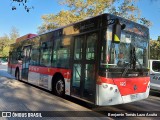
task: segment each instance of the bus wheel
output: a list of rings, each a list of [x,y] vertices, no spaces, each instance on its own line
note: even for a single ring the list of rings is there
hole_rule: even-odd
[[[16,70],[15,76],[16,80],[19,80],[19,70]]]
[[[55,82],[54,87],[54,92],[57,96],[64,97],[65,91],[65,84],[63,79],[62,78],[58,78]]]

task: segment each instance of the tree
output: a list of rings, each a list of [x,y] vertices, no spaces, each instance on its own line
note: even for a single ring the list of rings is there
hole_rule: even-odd
[[[6,51],[6,49],[9,44],[9,39],[8,35],[5,34],[3,37],[0,37],[0,57],[6,57],[7,56]]]
[[[157,41],[159,41],[160,43],[160,37],[159,35]]]
[[[152,25],[152,23],[150,21],[143,17],[142,19],[141,17],[140,10],[137,6],[136,8],[136,2],[138,2],[138,0],[124,0],[123,2],[119,2],[119,6],[117,6],[115,5],[110,8],[109,7],[109,12],[118,16],[120,16],[124,18],[128,19],[135,22],[138,22],[148,27]]]
[[[63,1],[59,3],[62,5],[65,5],[70,9],[61,11],[57,14],[51,14],[43,15],[42,17],[43,23],[38,29],[38,33],[51,30],[57,27],[63,26],[71,23],[75,22],[91,17],[104,13],[106,11],[107,11],[113,14],[129,19],[134,21],[138,21],[139,20],[142,24],[149,25],[150,25],[150,22],[144,18],[140,18],[140,11],[135,5],[138,0],[61,0]],[[118,8],[117,6],[118,4]]]
[[[19,36],[20,36],[17,28],[16,27],[12,27],[9,35],[10,35],[10,44],[14,43]]]
[[[12,45],[19,36],[19,33],[17,29],[18,28],[12,27],[9,35],[5,34],[1,37],[0,38],[0,57],[7,57],[9,54],[9,49],[11,43]]]
[[[150,40],[150,59],[160,59],[160,37],[159,35],[157,40]]]

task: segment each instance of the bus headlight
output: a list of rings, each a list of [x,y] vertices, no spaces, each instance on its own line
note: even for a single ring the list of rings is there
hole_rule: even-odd
[[[109,86],[105,84],[103,86],[104,90],[105,89]]]
[[[116,90],[115,88],[115,92],[118,92],[117,88]]]
[[[113,90],[113,87],[110,87],[110,90]]]

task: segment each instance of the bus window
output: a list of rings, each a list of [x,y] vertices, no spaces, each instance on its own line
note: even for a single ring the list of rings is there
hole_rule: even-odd
[[[96,45],[97,35],[98,34],[95,33],[91,34],[91,35],[87,37],[87,41],[86,54],[86,58],[87,60],[91,60],[95,58],[95,53]]]
[[[89,100],[90,99],[93,99],[92,96],[93,98],[93,94],[94,88],[93,90],[95,75],[95,65],[93,64],[86,64],[85,69],[85,75],[84,90],[84,97],[89,97],[90,96]]]
[[[40,54],[41,52],[40,57],[40,65],[43,66],[51,66],[51,50],[52,52],[51,47],[52,43],[49,41],[47,42],[42,43],[41,51]]]
[[[152,70],[155,72],[160,72],[160,61],[153,61],[152,64]]]
[[[134,63],[132,59],[134,59],[133,56],[136,56],[136,68],[145,68],[147,66],[146,61],[147,58],[144,56],[147,56],[146,50],[146,46],[148,46],[146,39],[142,37],[137,35],[137,36],[133,34],[128,33],[130,32],[122,31],[121,38],[121,40],[119,44],[112,43],[111,38],[111,31],[109,28],[106,32],[106,46],[103,45],[102,50],[103,50],[102,53],[103,53],[101,57],[103,63],[101,63],[101,64],[103,68],[106,67],[110,66],[111,67],[124,68],[130,64]],[[134,48],[135,49],[135,53],[131,54],[131,52]],[[121,53],[122,55],[123,53],[123,60],[122,57],[119,57]],[[119,64],[120,62],[118,61],[124,61]]]
[[[32,46],[31,55],[30,65],[35,65],[33,66],[39,65],[39,57],[40,53],[39,50],[39,46],[40,45],[36,44]]]
[[[69,66],[70,49],[70,37],[66,37],[62,39],[58,39],[54,41],[53,55],[53,59],[52,66],[55,67],[61,67],[68,68]]]
[[[78,60],[82,59],[82,41],[84,38],[84,36],[80,36],[75,38],[75,42],[74,55],[74,60]]]

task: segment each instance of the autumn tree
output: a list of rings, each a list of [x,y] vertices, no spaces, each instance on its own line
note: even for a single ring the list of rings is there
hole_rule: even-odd
[[[10,44],[14,43],[19,36],[20,36],[19,33],[18,29],[16,27],[12,27],[10,33],[9,34],[10,40]]]
[[[16,38],[20,37],[19,36],[19,34],[18,30],[14,27],[12,27],[9,35],[5,34],[1,37],[0,38],[0,57],[7,57],[9,54],[9,50],[10,44],[13,44],[15,42]]]
[[[0,57],[6,57],[7,55],[6,50],[8,50],[7,46],[9,45],[9,39],[8,35],[4,34],[3,37],[0,37]]]
[[[138,0],[124,0],[120,2],[119,0],[119,6],[115,5],[112,5],[111,8],[109,8],[108,12],[118,16],[128,19],[132,21],[140,23],[148,27],[152,25],[152,23],[150,21],[143,17],[141,17],[141,13],[139,8],[137,7],[136,6],[136,2],[137,4]]]
[[[150,40],[150,59],[160,59],[160,37],[159,35],[157,40]]]
[[[49,31],[57,27],[63,26],[68,24],[76,22],[84,19],[98,15],[103,13],[107,11],[107,12],[123,17],[134,21],[138,21],[147,26],[151,25],[150,24],[150,23],[147,19],[143,18],[140,18],[140,11],[135,5],[138,0],[63,0],[59,3],[62,5],[64,5],[68,7],[68,10],[63,10],[61,11],[57,14],[47,14],[42,16],[43,24],[39,27],[38,28],[38,33],[43,33],[41,32]]]

